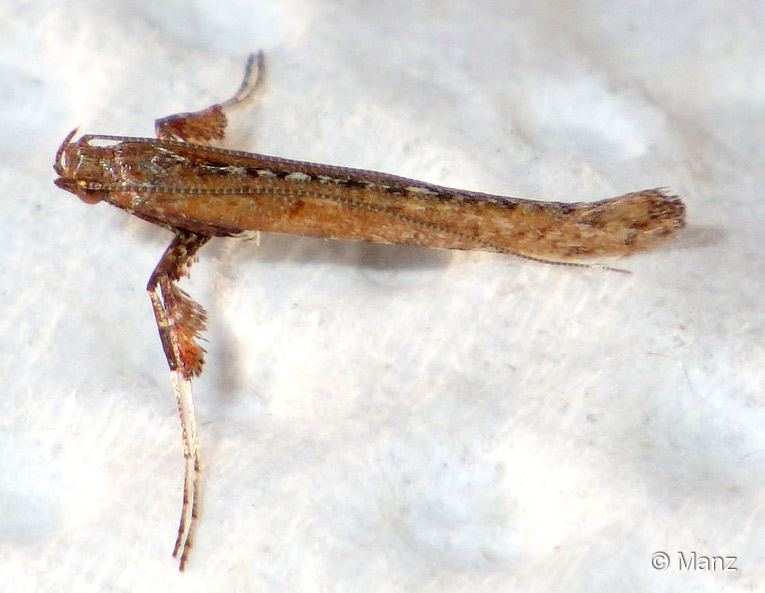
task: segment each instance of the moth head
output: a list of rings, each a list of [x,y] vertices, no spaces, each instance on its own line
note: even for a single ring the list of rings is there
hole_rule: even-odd
[[[103,186],[103,173],[92,153],[92,148],[84,137],[74,143],[72,139],[77,131],[76,127],[66,137],[57,151],[53,169],[59,176],[54,182],[56,186],[76,195],[85,203],[94,204],[102,201],[105,193]]]

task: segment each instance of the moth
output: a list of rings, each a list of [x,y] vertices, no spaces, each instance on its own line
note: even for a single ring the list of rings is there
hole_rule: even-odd
[[[92,205],[103,201],[173,233],[173,238],[150,277],[147,285],[180,414],[185,464],[182,511],[173,557],[179,557],[179,570],[185,568],[199,522],[199,501],[201,477],[200,447],[192,392],[192,379],[203,371],[204,351],[197,341],[206,324],[206,313],[178,284],[203,246],[214,237],[236,237],[260,231],[347,240],[417,245],[431,248],[473,250],[501,253],[532,261],[579,267],[605,267],[581,262],[585,258],[630,254],[651,248],[671,238],[685,223],[685,206],[682,199],[661,189],[651,189],[593,202],[567,203],[536,201],[448,188],[379,172],[304,162],[219,148],[212,145],[225,139],[228,109],[250,100],[264,82],[265,60],[262,52],[249,56],[242,85],[230,99],[197,112],[176,114],[155,121],[156,139],[87,134],[74,141],[77,129],[68,134],[55,155],[56,185]]]

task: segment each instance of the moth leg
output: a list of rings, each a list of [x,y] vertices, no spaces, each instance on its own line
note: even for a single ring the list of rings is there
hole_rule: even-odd
[[[228,120],[223,110],[245,102],[253,98],[256,92],[263,85],[265,74],[265,58],[262,50],[250,55],[246,65],[244,77],[240,87],[232,97],[222,103],[213,105],[200,111],[195,112],[174,114],[155,121],[155,130],[157,137],[161,140],[173,140],[207,145],[214,141],[222,141],[225,137]]]
[[[182,510],[178,533],[173,552],[174,557],[180,556],[179,570],[183,571],[192,545],[198,524],[201,477],[200,449],[192,391],[192,378],[200,374],[204,363],[204,349],[196,342],[205,327],[206,315],[204,309],[176,285],[177,281],[187,274],[197,252],[211,237],[177,229],[175,237],[163,255],[152,274],[147,287],[151,300],[162,344],[170,370],[171,380],[178,407],[181,425],[185,466]]]

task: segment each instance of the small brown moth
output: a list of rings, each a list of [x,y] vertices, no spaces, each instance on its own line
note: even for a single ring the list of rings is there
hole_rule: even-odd
[[[174,115],[155,121],[157,139],[86,134],[74,142],[75,129],[65,138],[55,157],[56,184],[91,205],[103,201],[171,231],[175,236],[151,275],[148,288],[180,413],[185,463],[185,476],[181,518],[173,556],[180,556],[180,571],[185,567],[198,524],[201,469],[200,450],[190,381],[202,372],[204,351],[197,341],[205,327],[206,313],[176,283],[187,273],[199,249],[213,237],[234,237],[255,231],[261,231],[350,240],[496,252],[545,263],[598,268],[604,267],[570,261],[594,256],[627,255],[660,244],[685,225],[685,206],[680,198],[656,188],[590,203],[539,202],[448,188],[377,172],[309,163],[212,147],[211,142],[224,140],[227,122],[224,110],[249,100],[264,81],[264,55],[250,55],[242,84],[231,99],[198,112]]]

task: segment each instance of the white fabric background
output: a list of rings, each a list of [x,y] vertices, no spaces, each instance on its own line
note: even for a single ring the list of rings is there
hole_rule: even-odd
[[[0,588],[9,591],[381,591],[750,591],[765,578],[765,399],[763,382],[765,170],[765,11],[758,0],[619,3],[600,1],[230,1],[31,1],[0,6],[0,174],[2,184],[0,329]],[[680,239],[654,252],[608,262],[632,270],[631,276],[537,265],[502,256],[264,236],[261,246],[221,239],[204,249],[186,289],[209,310],[208,367],[195,385],[206,474],[202,524],[186,575],[178,573],[170,554],[179,515],[182,462],[174,399],[144,286],[170,235],[105,205],[88,206],[53,186],[52,155],[67,132],[78,124],[82,132],[151,136],[154,118],[224,100],[237,86],[246,54],[258,48],[268,52],[269,83],[253,107],[238,112],[228,146],[280,156],[380,170],[467,189],[562,201],[598,199],[655,186],[669,186],[687,200],[690,228]],[[737,572],[680,570],[677,554],[737,557]],[[651,567],[651,554],[665,550],[673,564],[663,572]]]

